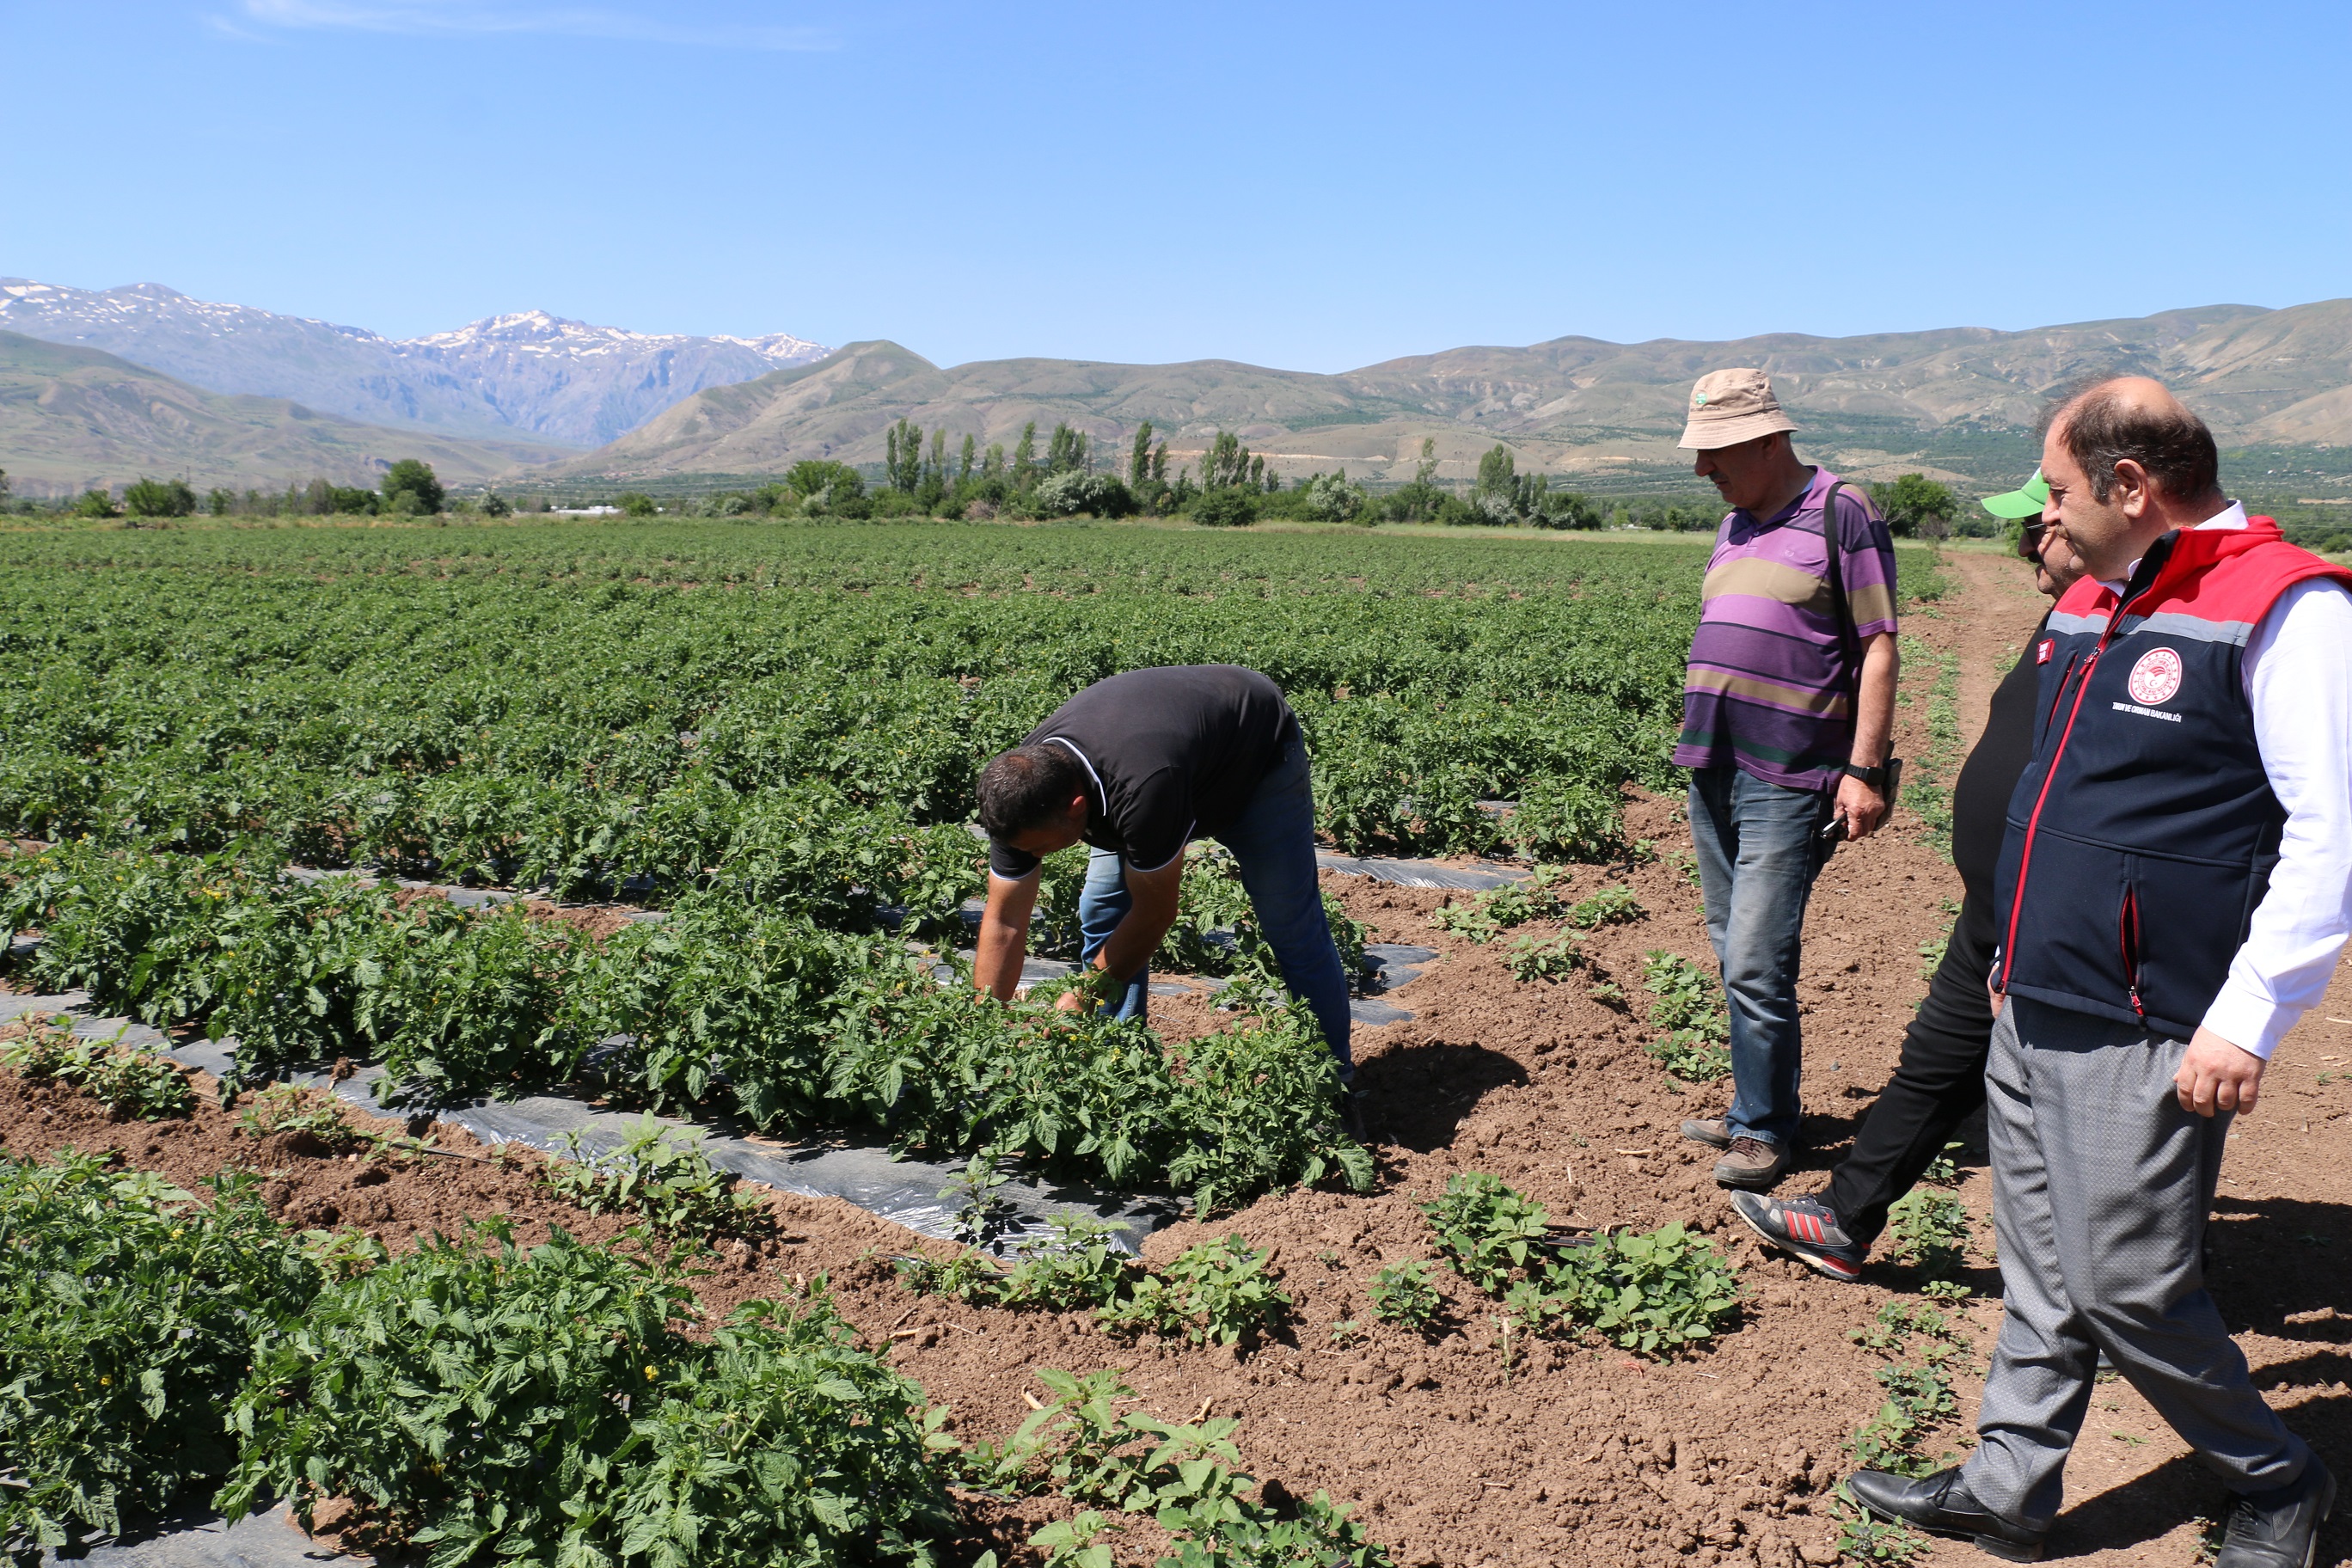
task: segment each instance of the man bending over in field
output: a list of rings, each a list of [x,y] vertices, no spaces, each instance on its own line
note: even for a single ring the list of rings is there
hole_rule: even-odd
[[[977,990],[1008,1001],[1021,975],[1043,857],[1083,841],[1092,847],[1078,913],[1083,941],[1081,987],[1060,1003],[1070,1009],[1115,1001],[1118,1018],[1145,1016],[1149,960],[1175,920],[1186,845],[1196,837],[1215,837],[1231,851],[1265,939],[1292,993],[1307,1001],[1347,1081],[1352,1078],[1348,981],[1321,903],[1314,856],[1312,793],[1301,728],[1276,685],[1264,675],[1235,665],[1156,668],[1115,675],[1082,689],[1013,749],[990,761],[978,780],[979,820],[992,840],[991,871],[974,969]]]

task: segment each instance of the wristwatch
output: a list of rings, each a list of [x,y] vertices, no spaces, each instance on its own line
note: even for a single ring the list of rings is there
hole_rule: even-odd
[[[1884,764],[1874,767],[1864,767],[1850,762],[1843,766],[1843,773],[1864,783],[1873,790],[1883,795],[1886,792],[1889,768]]]

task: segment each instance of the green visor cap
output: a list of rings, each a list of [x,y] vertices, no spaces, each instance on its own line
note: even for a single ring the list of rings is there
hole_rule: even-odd
[[[2040,516],[2049,500],[2049,487],[2038,468],[2027,482],[2017,489],[1984,498],[1980,503],[1984,510],[1995,516],[2006,519],[2020,519]]]

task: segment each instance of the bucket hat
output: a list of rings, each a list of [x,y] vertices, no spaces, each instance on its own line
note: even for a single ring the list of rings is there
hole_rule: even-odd
[[[1732,446],[1777,432],[1796,430],[1800,426],[1780,409],[1766,372],[1753,367],[1714,371],[1699,378],[1691,391],[1685,430],[1678,444],[1681,448],[1708,450]]]

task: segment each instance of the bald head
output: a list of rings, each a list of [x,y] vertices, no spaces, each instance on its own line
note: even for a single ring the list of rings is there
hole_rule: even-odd
[[[2054,406],[2045,419],[2045,431],[2064,444],[2097,500],[2107,501],[2115,488],[2119,464],[2133,463],[2172,506],[2193,509],[2212,503],[2206,515],[2221,505],[2216,445],[2205,423],[2156,379],[2137,376],[2114,378],[2088,387]]]
[[[2207,426],[2158,383],[2147,378],[2127,377],[2098,383],[2054,406],[2044,425],[2042,474],[2051,492],[2042,520],[2094,577],[2109,582],[2122,579],[2155,540],[2170,531],[2197,527],[2227,506],[2218,484],[2218,452]]]

